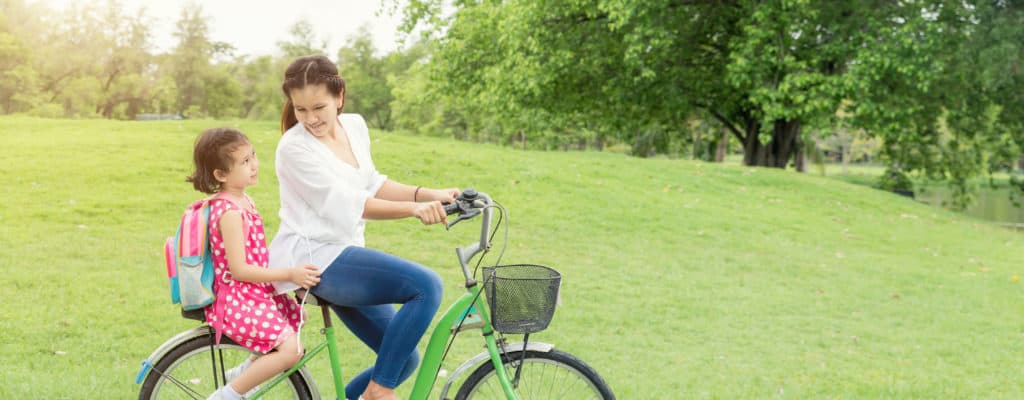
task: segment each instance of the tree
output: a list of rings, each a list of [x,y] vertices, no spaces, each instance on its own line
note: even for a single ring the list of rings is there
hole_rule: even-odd
[[[44,103],[61,108],[63,116],[86,117],[96,116],[96,104],[99,99],[99,67],[95,62],[95,56],[105,46],[92,39],[103,35],[98,10],[90,5],[71,4],[61,13],[54,13],[47,16],[52,28],[44,33],[38,47],[35,68],[39,73],[39,91],[45,96]]]
[[[152,77],[146,75],[148,67],[152,64],[153,57],[149,52],[151,36],[150,22],[143,9],[132,16],[125,15],[119,3],[114,0],[109,0],[100,21],[100,31],[103,33],[94,39],[102,45],[95,54],[99,67],[98,76],[102,97],[94,110],[100,115],[107,118],[115,117],[132,118],[143,107],[154,84]]]
[[[211,61],[219,55],[229,55],[234,49],[224,42],[215,42],[210,39],[208,19],[203,13],[202,6],[197,3],[190,3],[183,7],[174,34],[178,41],[177,45],[167,59],[169,70],[175,81],[178,97],[176,107],[177,112],[183,114],[205,113],[212,104],[222,104],[218,102],[203,102],[208,94],[206,90],[209,83],[217,84],[222,78],[216,74]],[[222,110],[213,110],[219,114]]]
[[[338,50],[337,61],[341,75],[346,80],[346,111],[359,113],[363,115],[369,124],[378,127],[386,127],[390,125],[390,114],[389,105],[392,98],[385,74],[385,60],[376,55],[377,51],[373,44],[371,35],[367,25],[362,25],[357,33],[348,39],[346,45]]]
[[[4,15],[0,13],[0,72],[0,112],[11,113],[31,109],[38,101],[37,96],[32,95],[37,92],[38,76],[31,64],[31,50],[16,35],[12,33]]]
[[[259,56],[252,60],[240,59],[236,61],[240,66],[239,70],[235,73],[242,88],[240,110],[242,117],[253,119],[275,119],[280,117],[281,110],[283,103],[283,95],[281,91],[281,76],[286,67],[285,63],[290,60],[276,59],[270,56]]]
[[[290,40],[282,41],[277,42],[278,47],[282,52],[285,58],[289,60],[302,56],[311,55],[321,55],[326,54],[327,41],[323,39],[318,39],[312,24],[307,19],[300,19],[289,27]]]
[[[979,167],[989,174],[1000,171],[1013,171],[1016,163],[1024,173],[1024,85],[1024,3],[1017,1],[979,2],[966,31],[968,37],[952,61],[947,80],[941,83],[943,88],[953,88],[947,95],[949,129],[957,132],[955,147],[968,147],[971,153],[981,153],[982,159],[973,158],[972,166]],[[1011,199],[1018,204],[1024,195],[1024,179],[1019,175],[1011,175],[1010,183],[1017,188],[1011,194]],[[944,171],[956,178],[963,174],[957,164],[944,163],[953,166]],[[956,187],[961,192],[967,191],[966,184]]]
[[[338,64],[342,75],[346,81],[346,110],[363,114],[371,126],[383,129],[394,129],[394,123],[391,103],[396,99],[393,93],[393,84],[398,77],[407,73],[411,66],[424,58],[426,54],[425,44],[421,42],[415,43],[407,49],[399,49],[383,56],[377,55],[368,26],[363,25],[353,37],[349,38],[345,46],[341,47],[338,52]]]
[[[849,71],[865,57],[886,57],[884,44],[906,40],[899,35],[909,23],[927,22],[930,10],[917,2],[863,1],[714,1],[567,0],[541,3],[525,1],[462,3],[452,17],[434,28],[445,33],[433,61],[438,84],[448,93],[476,102],[493,118],[511,119],[527,129],[569,131],[579,128],[600,131],[631,143],[652,131],[680,132],[689,116],[699,109],[718,120],[744,145],[744,163],[784,168],[800,153],[804,127],[829,125],[842,100],[861,87],[874,88],[872,80]],[[437,1],[415,1],[406,8],[406,18],[430,20]],[[920,71],[914,57],[890,59],[894,69]],[[949,34],[932,28],[924,32],[928,38]],[[925,51],[940,51],[935,47],[921,47]]]

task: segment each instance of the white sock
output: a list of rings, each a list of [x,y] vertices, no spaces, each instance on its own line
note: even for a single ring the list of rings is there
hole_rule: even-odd
[[[225,377],[228,382],[232,381],[241,374],[251,365],[253,360],[250,358],[246,358],[243,362],[236,366],[226,371],[225,372]]]
[[[253,360],[250,358],[246,358],[243,362],[236,367],[239,375],[251,365]]]

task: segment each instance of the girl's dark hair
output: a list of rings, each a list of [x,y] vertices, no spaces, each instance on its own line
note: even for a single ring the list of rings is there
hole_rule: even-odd
[[[230,171],[233,160],[230,154],[239,147],[250,142],[246,136],[234,128],[212,128],[206,130],[196,139],[194,147],[193,158],[195,169],[194,173],[186,178],[186,182],[191,182],[196,190],[209,194],[214,194],[220,190],[221,184],[214,175],[214,171],[218,169],[225,172]]]
[[[294,108],[290,95],[292,90],[301,89],[310,85],[325,84],[329,93],[334,94],[342,93],[342,103],[338,110],[338,114],[342,112],[344,104],[345,81],[340,76],[336,65],[326,57],[322,55],[310,55],[297,58],[286,69],[282,86],[286,101],[282,111],[281,126],[282,134],[298,122],[294,112]]]

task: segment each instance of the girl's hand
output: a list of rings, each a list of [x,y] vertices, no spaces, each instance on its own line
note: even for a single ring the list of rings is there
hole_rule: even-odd
[[[320,279],[320,274],[317,267],[309,264],[301,265],[291,268],[289,272],[290,276],[290,281],[306,289],[307,289],[319,283]]]
[[[443,206],[440,201],[433,201],[428,203],[416,203],[415,209],[413,211],[413,215],[421,221],[425,225],[429,225],[441,222],[446,223],[446,214]]]
[[[442,203],[450,203],[454,202],[456,197],[462,192],[457,188],[447,188],[445,189],[421,189],[421,193],[426,192],[425,200],[432,201],[438,201]]]

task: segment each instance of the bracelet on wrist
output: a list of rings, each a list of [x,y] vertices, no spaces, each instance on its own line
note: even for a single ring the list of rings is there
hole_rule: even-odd
[[[417,186],[414,192],[414,202],[418,202],[418,192],[420,191],[421,187],[422,186]]]

